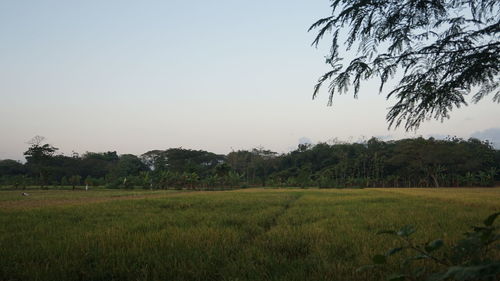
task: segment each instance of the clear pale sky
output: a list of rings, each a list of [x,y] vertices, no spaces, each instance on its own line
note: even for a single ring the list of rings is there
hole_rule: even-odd
[[[386,101],[384,94],[378,95],[376,84],[365,84],[357,101],[348,95],[335,97],[334,107],[327,107],[327,92],[313,101],[311,95],[315,81],[326,69],[324,63],[328,42],[318,49],[309,46],[314,35],[306,30],[317,19],[329,14],[329,2],[325,0],[256,0],[252,1],[234,0],[195,1],[175,0],[154,1],[94,0],[5,0],[0,2],[0,158],[22,159],[29,139],[40,134],[64,153],[116,150],[120,153],[140,154],[149,150],[176,147],[203,149],[219,153],[261,146],[279,152],[286,152],[296,147],[299,141],[309,140],[314,143],[335,138],[354,141],[372,136],[390,138],[455,135],[461,137],[475,136],[500,143],[500,107],[488,98],[477,104],[455,111],[446,122],[428,121],[415,133],[405,133],[403,129],[388,130],[385,115],[391,103]]]

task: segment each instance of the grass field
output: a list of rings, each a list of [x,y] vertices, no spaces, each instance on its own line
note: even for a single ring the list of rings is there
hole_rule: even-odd
[[[91,191],[31,191],[28,197],[21,196],[21,191],[0,191],[0,280],[327,280],[381,280],[381,276],[375,273],[356,273],[357,266],[370,263],[370,257],[395,245],[393,239],[375,234],[377,230],[412,224],[418,228],[416,237],[422,241],[437,238],[453,241],[461,237],[462,233],[491,213],[500,210],[500,189],[362,189],[356,190],[247,189],[234,191],[214,192],[95,190]]]

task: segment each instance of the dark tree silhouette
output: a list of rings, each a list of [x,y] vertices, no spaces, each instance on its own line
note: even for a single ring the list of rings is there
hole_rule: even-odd
[[[419,138],[385,141],[374,138],[358,143],[334,142],[303,145],[288,153],[280,154],[260,147],[250,150],[240,150],[231,152],[226,156],[202,150],[175,148],[148,151],[140,157],[130,154],[119,155],[116,151],[100,152],[86,152],[81,156],[75,153],[69,156],[57,153],[57,148],[45,143],[42,138],[35,139],[25,153],[26,159],[25,164],[12,160],[0,160],[0,186],[23,187],[39,184],[42,188],[48,186],[76,186],[83,183],[93,186],[104,186],[112,188],[195,188],[231,188],[243,186],[306,187],[314,186],[322,188],[365,187],[393,187],[494,186],[500,184],[500,150],[496,150],[489,142],[476,139],[466,140],[454,137],[450,137],[444,140]]]
[[[350,85],[354,86],[354,96],[357,97],[362,80],[380,78],[380,92],[388,80],[401,75],[398,85],[388,93],[387,98],[395,98],[396,102],[389,111],[386,118],[390,126],[397,127],[403,123],[407,131],[417,129],[423,121],[433,118],[442,121],[448,117],[451,110],[467,104],[465,96],[473,92],[472,102],[477,102],[487,95],[493,92],[493,101],[500,102],[499,80],[500,62],[500,1],[496,0],[331,0],[332,15],[314,23],[309,30],[319,30],[312,45],[317,45],[327,33],[332,35],[331,50],[325,62],[331,66],[331,70],[320,77],[314,89],[313,98],[317,96],[321,86],[329,81],[329,106],[334,95],[348,92]],[[348,61],[343,61],[345,54],[355,48],[356,56]]]
[[[58,149],[49,144],[41,144],[44,142],[45,138],[41,136],[36,136],[27,142],[30,146],[24,154],[26,158],[26,163],[29,168],[34,174],[38,174],[38,179],[41,189],[47,184],[47,177],[49,172],[47,167],[48,167],[54,155]]]

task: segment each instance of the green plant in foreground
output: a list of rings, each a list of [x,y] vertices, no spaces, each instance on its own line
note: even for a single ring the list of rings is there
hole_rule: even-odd
[[[494,220],[500,215],[500,211],[491,215],[485,219],[482,226],[476,226],[472,227],[472,231],[464,234],[465,238],[450,247],[448,251],[444,250],[444,241],[439,239],[423,244],[415,244],[410,237],[415,232],[415,228],[411,226],[406,226],[396,231],[392,230],[387,230],[379,231],[378,234],[388,234],[396,237],[403,242],[401,246],[389,250],[384,254],[379,254],[372,257],[373,264],[360,267],[357,271],[362,271],[371,268],[385,268],[388,264],[388,257],[407,251],[409,255],[401,257],[400,270],[389,275],[387,279],[391,281],[420,280],[437,281],[442,280],[456,280],[460,281],[485,280],[491,281],[500,280],[500,260],[498,260],[500,245],[496,242],[500,241],[500,235],[498,232],[498,227],[493,226]],[[422,264],[434,264],[431,266],[423,266]],[[431,263],[422,263],[417,261],[427,261]]]

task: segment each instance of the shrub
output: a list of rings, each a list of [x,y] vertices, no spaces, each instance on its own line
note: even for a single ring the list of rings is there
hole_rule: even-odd
[[[415,233],[415,229],[411,226],[406,226],[398,230],[386,230],[377,232],[380,234],[386,234],[394,236],[402,242],[401,246],[389,250],[384,254],[380,254],[376,255],[372,258],[373,264],[364,266],[358,269],[360,271],[370,268],[381,268],[385,270],[390,256],[397,256],[401,257],[400,266],[400,270],[389,274],[387,280],[393,281],[416,280],[441,281],[442,280],[456,280],[460,281],[485,280],[491,281],[500,280],[500,261],[498,260],[500,247],[497,242],[500,241],[500,235],[498,232],[498,227],[493,226],[494,221],[500,214],[500,212],[491,215],[485,219],[482,226],[476,226],[472,227],[472,231],[465,233],[465,237],[450,247],[448,251],[444,250],[444,241],[439,239],[422,244],[415,244],[410,236]],[[428,260],[432,266],[422,266],[423,262],[416,265],[416,261]],[[409,256],[402,257],[401,252],[409,250]]]

